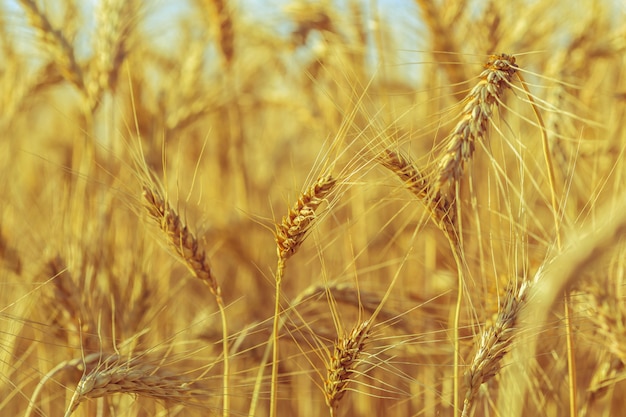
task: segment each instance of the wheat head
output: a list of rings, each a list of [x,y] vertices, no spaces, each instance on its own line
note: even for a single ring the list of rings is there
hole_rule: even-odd
[[[324,388],[326,404],[332,410],[338,407],[340,401],[345,394],[347,386],[359,363],[359,359],[365,347],[365,343],[369,335],[371,329],[369,320],[365,320],[354,327],[349,335],[337,340],[335,344],[333,353],[328,366],[326,379],[324,382]]]
[[[491,56],[485,66],[485,70],[481,73],[479,83],[475,85],[466,99],[467,102],[462,112],[461,120],[456,125],[451,136],[450,142],[439,164],[439,186],[458,183],[463,174],[465,164],[469,162],[473,155],[477,141],[485,140],[488,129],[488,124],[493,112],[493,108],[499,104],[504,91],[511,83],[511,78],[516,72],[518,67],[515,62],[515,57],[504,54]]]

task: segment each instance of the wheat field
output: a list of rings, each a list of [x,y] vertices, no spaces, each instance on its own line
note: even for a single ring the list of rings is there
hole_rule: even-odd
[[[310,417],[325,416],[616,416],[626,407],[626,306],[625,302],[626,236],[626,7],[619,1],[371,0],[276,1],[190,0],[183,2],[123,0],[6,0],[0,9],[0,416],[282,416]]]

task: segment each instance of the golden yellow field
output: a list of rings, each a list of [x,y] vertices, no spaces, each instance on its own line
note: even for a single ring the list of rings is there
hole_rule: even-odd
[[[271,416],[457,416],[617,416],[626,406],[626,302],[623,294],[626,269],[626,7],[620,1],[372,0],[301,1],[193,0],[182,2],[125,0],[6,0],[0,8],[0,416]]]

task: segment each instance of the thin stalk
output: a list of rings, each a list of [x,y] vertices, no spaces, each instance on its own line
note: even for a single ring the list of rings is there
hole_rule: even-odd
[[[516,75],[525,91],[540,128],[542,140],[543,151],[548,171],[548,175],[551,197],[552,210],[554,219],[557,248],[560,253],[562,250],[562,245],[560,227],[560,211],[556,197],[556,181],[554,167],[552,160],[548,137],[544,122],[533,98],[521,74],[517,71]],[[571,309],[569,296],[567,292],[563,293],[567,353],[568,369],[569,405],[570,417],[577,417],[578,411],[576,396],[576,368],[573,335],[571,329]]]
[[[458,222],[457,225],[457,236],[455,237],[449,234],[453,232],[447,232],[446,235],[450,243],[454,259],[457,266],[457,298],[455,308],[453,341],[454,347],[454,359],[453,398],[454,416],[459,417],[461,412],[460,395],[461,380],[460,371],[460,320],[461,308],[464,295],[464,270],[462,259],[462,231],[461,212],[460,205],[456,203],[457,217]],[[456,195],[455,202],[460,201],[460,186],[458,182],[455,187],[455,193]]]
[[[279,354],[278,347],[279,320],[280,314],[280,298],[281,284],[284,273],[285,263],[285,258],[280,257],[277,264],[276,275],[275,306],[273,326],[272,337],[273,347],[272,352],[272,365],[271,384],[270,407],[270,417],[275,417],[276,415],[278,375],[278,358]]]
[[[216,299],[221,318],[222,332],[223,366],[223,417],[229,417],[230,403],[229,389],[230,387],[229,381],[230,369],[229,353],[227,324],[225,308],[221,295],[217,295]]]
[[[516,71],[516,74],[522,86],[525,91],[540,128],[544,156],[548,172],[549,185],[551,196],[551,201],[555,226],[555,231],[558,250],[561,251],[562,247],[560,228],[560,211],[556,196],[556,183],[554,167],[552,162],[547,131],[543,119],[527,86],[525,81],[520,73]]]

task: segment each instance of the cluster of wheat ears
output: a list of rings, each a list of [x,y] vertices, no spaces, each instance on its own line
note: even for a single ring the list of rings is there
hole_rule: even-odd
[[[15,0],[0,5],[0,414],[4,416],[421,416],[618,416],[626,406],[626,287],[626,157],[626,8],[618,1],[501,2],[496,0],[304,1],[191,0],[177,3],[131,0]]]

